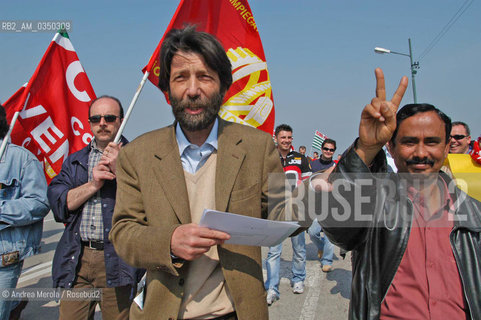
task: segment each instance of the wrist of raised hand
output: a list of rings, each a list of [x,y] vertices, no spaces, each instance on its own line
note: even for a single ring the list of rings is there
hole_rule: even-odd
[[[384,144],[380,144],[366,145],[362,143],[361,139],[358,138],[354,146],[354,149],[359,156],[368,167],[369,167],[379,151],[381,150]]]

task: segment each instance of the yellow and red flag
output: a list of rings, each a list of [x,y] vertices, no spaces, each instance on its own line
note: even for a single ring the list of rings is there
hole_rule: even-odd
[[[226,95],[219,114],[223,119],[255,127],[270,134],[273,130],[275,121],[275,114],[272,89],[263,48],[257,26],[247,0],[181,0],[179,5],[164,35],[153,54],[148,64],[142,71],[150,71],[149,79],[153,84],[158,85],[160,48],[165,35],[172,29],[179,29],[188,24],[196,25],[196,30],[210,33],[220,40],[232,64],[233,83]]]
[[[469,154],[448,154],[448,156],[445,160],[444,165],[448,166],[455,180],[458,187],[472,197],[481,202],[481,164],[480,164],[473,160]]]
[[[46,177],[48,182],[59,173],[63,162],[68,155],[81,149],[87,145],[93,137],[91,133],[88,121],[88,110],[90,102],[96,98],[93,88],[66,33],[57,33],[53,39],[29,82],[18,90],[4,105],[7,113],[7,119],[10,123],[16,111],[20,111],[18,119],[13,128],[11,138],[13,143],[29,149],[44,165]]]

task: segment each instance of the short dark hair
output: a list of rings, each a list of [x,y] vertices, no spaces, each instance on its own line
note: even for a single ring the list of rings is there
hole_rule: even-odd
[[[468,125],[464,122],[459,121],[456,121],[452,122],[452,127],[459,125],[462,125],[465,129],[468,136],[470,136],[470,129]]]
[[[9,129],[9,125],[6,118],[6,112],[3,106],[0,103],[0,139],[3,139],[6,135],[7,134]]]
[[[277,137],[280,131],[287,131],[292,133],[293,132],[292,128],[289,125],[285,124],[282,124],[278,125],[275,129],[275,136]]]
[[[209,33],[196,31],[194,25],[190,25],[182,29],[171,29],[164,39],[161,47],[160,56],[160,70],[158,87],[165,92],[169,92],[170,88],[170,77],[172,60],[175,55],[179,51],[198,54],[202,56],[206,64],[213,70],[217,72],[220,82],[220,90],[223,95],[228,90],[232,83],[232,67],[229,59],[223,47],[217,39]]]
[[[326,143],[333,144],[335,149],[337,149],[336,142],[335,140],[328,138],[326,138],[323,142],[321,147],[325,147],[324,146]]]
[[[423,103],[421,104],[408,104],[404,106],[397,112],[396,119],[396,128],[391,139],[391,143],[394,147],[395,143],[395,139],[397,135],[399,126],[400,126],[401,122],[410,117],[420,113],[428,112],[432,111],[436,113],[445,124],[445,140],[447,144],[451,136],[450,135],[452,126],[450,118],[444,113],[440,110],[434,106],[430,104]]]
[[[300,148],[298,149],[306,149],[306,146],[302,145],[298,147]]]
[[[124,117],[124,111],[121,103],[119,99],[115,97],[107,95],[103,95],[99,97],[98,97],[92,101],[89,107],[89,111],[88,114],[90,118],[90,111],[93,104],[97,101],[101,99],[106,98],[111,99],[117,102],[120,108],[120,112],[119,113],[120,119],[123,119]]]

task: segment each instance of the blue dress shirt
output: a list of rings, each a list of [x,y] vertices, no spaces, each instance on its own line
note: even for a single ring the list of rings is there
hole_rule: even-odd
[[[218,145],[218,119],[216,118],[214,125],[208,137],[202,146],[198,146],[189,142],[185,136],[178,122],[176,128],[176,138],[178,146],[183,169],[192,174],[195,174],[205,163],[211,154],[217,149]]]

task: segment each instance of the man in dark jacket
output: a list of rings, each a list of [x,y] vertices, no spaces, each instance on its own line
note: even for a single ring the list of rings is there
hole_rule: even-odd
[[[310,162],[311,169],[313,173],[321,171],[325,171],[330,168],[336,164],[333,159],[334,152],[336,151],[336,141],[327,137],[322,143],[322,152],[321,157]]]
[[[54,257],[52,274],[55,287],[70,288],[103,288],[100,302],[95,299],[77,301],[60,300],[60,319],[93,319],[96,304],[99,302],[104,319],[127,319],[130,306],[133,297],[135,285],[141,275],[138,270],[126,264],[116,253],[108,238],[111,227],[116,193],[116,159],[121,146],[128,141],[123,138],[119,145],[113,142],[123,119],[123,110],[120,102],[116,97],[102,96],[93,101],[89,110],[89,121],[94,138],[87,147],[69,156],[63,164],[61,172],[53,180],[48,189],[48,196],[56,221],[65,223],[65,230],[58,244]]]
[[[329,215],[318,220],[333,243],[347,250],[353,250],[353,274],[350,319],[481,319],[481,234],[481,203],[459,190],[453,181],[439,171],[449,151],[449,136],[451,129],[451,120],[441,111],[429,104],[413,104],[405,106],[395,115],[407,85],[407,77],[403,78],[391,101],[386,101],[382,70],[376,69],[377,84],[376,97],[363,109],[359,130],[359,138],[344,154],[327,183],[323,179],[312,178],[311,187],[318,191],[328,191]],[[400,174],[380,175],[375,172],[386,172],[385,154],[381,149],[387,143]],[[323,205],[320,196],[317,205]]]

